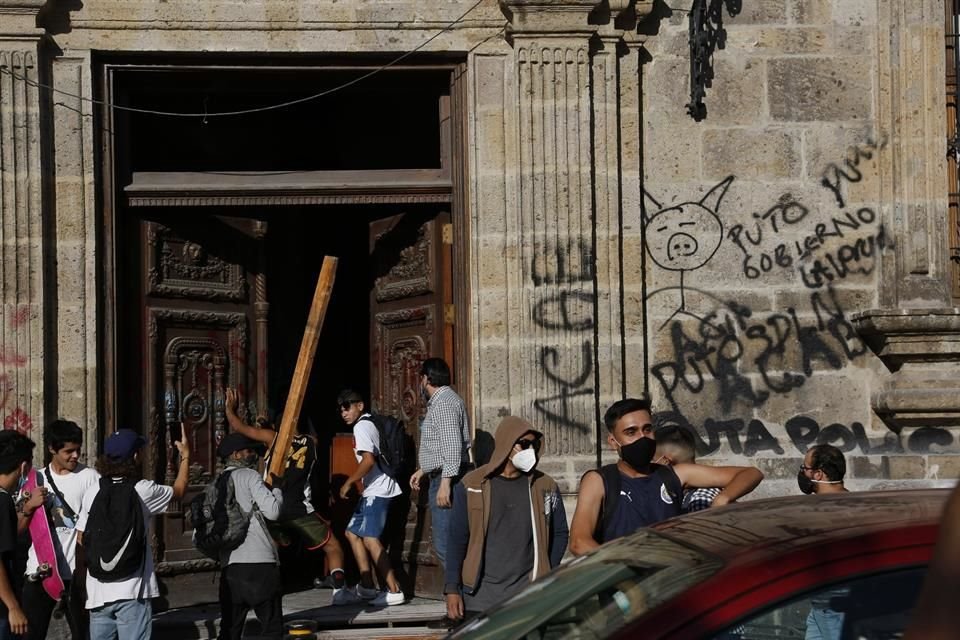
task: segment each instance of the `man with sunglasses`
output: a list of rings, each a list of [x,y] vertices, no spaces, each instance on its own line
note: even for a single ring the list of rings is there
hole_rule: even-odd
[[[449,531],[445,586],[447,616],[442,622],[452,626],[511,597],[532,581],[544,575],[559,564],[566,550],[569,534],[564,507],[559,489],[554,479],[536,469],[543,435],[522,418],[509,416],[502,420],[496,432],[494,453],[488,463],[466,475],[456,488]]]

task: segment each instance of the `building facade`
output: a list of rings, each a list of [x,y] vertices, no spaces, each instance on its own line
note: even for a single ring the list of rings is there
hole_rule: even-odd
[[[194,471],[198,486],[215,469],[214,444],[225,428],[223,389],[238,386],[250,417],[282,407],[322,254],[340,256],[337,282],[305,411],[321,442],[340,429],[332,400],[343,383],[369,390],[374,406],[404,416],[414,437],[419,413],[417,370],[422,358],[441,354],[454,364],[454,385],[467,398],[480,444],[506,413],[524,415],[545,431],[545,468],[572,494],[582,473],[611,455],[600,417],[619,398],[649,393],[662,418],[695,427],[706,461],[756,464],[768,475],[760,495],[794,494],[796,470],[809,444],[831,441],[847,451],[851,488],[923,485],[955,479],[960,471],[960,291],[951,249],[960,245],[948,157],[951,8],[941,0],[439,0],[261,0],[231,1],[0,0],[0,268],[4,426],[40,436],[44,422],[61,415],[85,426],[90,460],[106,432],[129,425],[150,436],[147,471],[159,480],[171,475],[170,442],[185,425],[199,453]],[[167,575],[208,568],[191,553],[188,527],[178,511],[159,527],[158,542]]]

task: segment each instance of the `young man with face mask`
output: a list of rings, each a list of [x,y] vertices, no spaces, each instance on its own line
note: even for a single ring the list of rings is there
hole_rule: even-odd
[[[226,640],[240,640],[248,611],[252,608],[261,623],[263,637],[278,640],[282,637],[282,588],[278,554],[264,520],[275,521],[280,515],[283,504],[283,492],[276,477],[273,490],[265,484],[258,470],[259,457],[265,452],[264,444],[235,432],[225,436],[218,446],[217,453],[224,463],[224,473],[230,473],[229,481],[233,484],[237,502],[240,509],[251,516],[245,539],[236,549],[221,554],[220,563],[223,568],[220,578],[221,639]]]
[[[827,444],[822,444],[811,447],[806,453],[803,464],[798,472],[797,480],[800,490],[805,494],[815,494],[820,495],[846,492],[843,481],[846,469],[845,460],[843,454],[837,447]]]
[[[455,490],[449,533],[445,585],[447,616],[441,623],[452,625],[511,597],[532,581],[544,575],[559,564],[566,550],[569,534],[561,494],[553,478],[535,469],[542,444],[542,434],[521,418],[509,416],[502,420],[495,434],[495,450],[489,462],[465,476]]]
[[[15,507],[14,496],[22,486],[25,477],[31,468],[31,462],[34,443],[25,436],[13,430],[2,430],[0,434],[0,640],[10,640],[28,632],[28,624],[26,616],[17,597],[18,587],[14,572],[18,527],[18,509],[23,513],[26,509],[25,504]],[[39,505],[34,503],[29,509],[36,509]]]
[[[579,556],[597,547],[602,543],[631,533],[641,528],[679,514],[682,490],[715,487],[722,489],[711,504],[715,507],[725,505],[752,491],[764,478],[758,469],[750,467],[716,467],[693,464],[680,464],[665,468],[654,463],[656,444],[649,400],[643,399],[624,399],[613,404],[605,413],[604,421],[608,431],[608,444],[619,453],[620,461],[600,470],[587,472],[581,480],[576,508],[571,528],[571,551]],[[614,479],[615,507],[604,514],[607,477]],[[664,480],[666,479],[680,491],[673,491]]]

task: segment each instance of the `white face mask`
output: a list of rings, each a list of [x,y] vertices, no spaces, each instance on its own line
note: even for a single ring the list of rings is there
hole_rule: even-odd
[[[512,463],[515,468],[524,473],[526,473],[533,469],[537,462],[537,457],[533,447],[522,450],[515,454],[512,459]]]

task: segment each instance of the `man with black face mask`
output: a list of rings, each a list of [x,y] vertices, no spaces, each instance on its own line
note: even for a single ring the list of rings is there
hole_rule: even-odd
[[[844,455],[837,447],[827,444],[822,444],[811,447],[806,454],[797,476],[798,486],[803,493],[820,495],[832,493],[841,493],[847,491],[843,483],[846,467]]]
[[[715,467],[690,463],[664,467],[653,462],[656,445],[649,399],[630,399],[617,401],[605,412],[604,421],[608,431],[608,444],[619,452],[619,462],[585,474],[581,479],[576,509],[571,526],[571,551],[576,555],[581,555],[597,547],[602,543],[628,534],[641,528],[679,514],[683,491],[689,488],[717,487],[722,489],[712,502],[713,507],[725,505],[752,491],[763,480],[763,474],[754,467]]]

